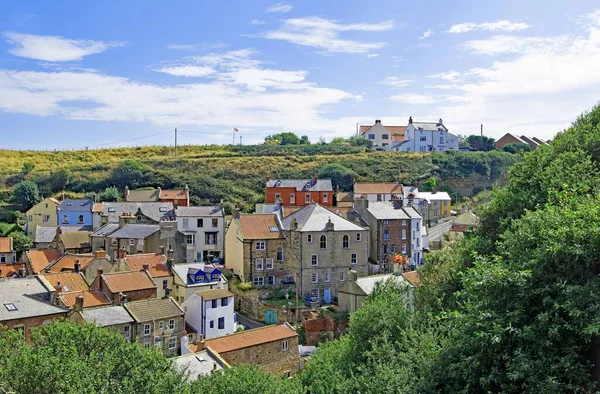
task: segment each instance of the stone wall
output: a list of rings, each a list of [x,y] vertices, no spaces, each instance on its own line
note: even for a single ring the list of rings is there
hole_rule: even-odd
[[[337,339],[347,331],[348,320],[335,322],[331,315],[326,312],[321,311],[317,313],[313,311],[307,311],[302,313],[302,321],[304,329],[307,346],[315,346],[325,341]]]
[[[28,343],[31,341],[31,330],[35,328],[39,327],[45,324],[50,324],[53,320],[67,317],[68,310],[63,313],[41,316],[36,316],[28,318],[9,320],[0,322],[0,325],[7,327],[9,329],[15,329],[23,326],[23,332],[25,339]]]

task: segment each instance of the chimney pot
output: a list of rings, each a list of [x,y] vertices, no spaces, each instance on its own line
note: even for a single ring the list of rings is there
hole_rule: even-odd
[[[75,272],[79,273],[80,271],[81,273],[81,267],[80,260],[76,260],[75,265],[74,263],[74,268]]]
[[[381,124],[381,120],[377,119],[376,121],[375,119],[375,124]]]
[[[270,177],[271,176],[267,175],[265,177],[265,183],[269,182],[270,181]]]
[[[25,270],[23,268],[19,268],[18,273],[19,277],[25,277]]]
[[[54,285],[56,292],[56,294],[58,294],[62,293],[63,289],[63,287],[60,281],[58,281],[56,285],[55,287]]]
[[[123,259],[127,256],[127,252],[125,248],[123,246],[122,248],[118,250],[118,259]]]
[[[84,297],[81,295],[76,297],[75,306],[75,310],[79,312],[83,311],[84,301]]]
[[[165,294],[164,298],[167,299],[170,297],[171,292],[171,288],[167,287],[164,290]]]
[[[149,268],[149,265],[148,264],[144,264],[142,267],[142,271],[144,271],[148,272]]]
[[[318,179],[317,175],[314,175],[313,178],[313,185],[317,183]]]
[[[412,116],[410,116],[409,119],[409,124],[412,124],[413,122]]]
[[[165,246],[160,245],[162,246],[159,247],[160,253],[163,257],[165,254]]]

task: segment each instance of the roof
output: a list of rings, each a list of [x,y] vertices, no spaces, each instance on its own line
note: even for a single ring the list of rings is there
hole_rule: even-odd
[[[176,366],[181,371],[186,371],[189,373],[188,380],[192,381],[196,380],[198,376],[206,376],[211,375],[211,373],[222,369],[221,363],[206,350],[201,351],[201,352],[189,354],[177,357],[171,359]]]
[[[203,297],[204,301],[208,301],[217,299],[222,298],[231,297],[235,296],[232,293],[227,290],[223,289],[212,289],[210,290],[198,291],[194,293],[196,294]]]
[[[66,249],[74,249],[81,248],[82,245],[89,245],[90,241],[89,238],[92,232],[88,231],[74,231],[72,232],[64,232],[60,235],[60,239]]]
[[[506,134],[502,136],[502,137],[495,141],[498,142],[503,139],[503,138],[508,137],[515,139],[521,143],[528,144],[524,140],[519,137],[515,135],[510,133],[506,133]]]
[[[404,211],[400,205],[390,201],[386,201],[384,202],[375,202],[369,203],[367,210],[374,218],[378,220],[401,219],[405,220],[410,219],[410,216]]]
[[[266,188],[294,188],[298,191],[333,191],[332,183],[330,179],[318,179],[316,182],[312,179],[274,179],[266,182]]]
[[[425,199],[429,202],[433,201],[446,200],[451,200],[451,198],[447,192],[434,192],[436,193],[428,192],[421,192],[423,191],[419,192],[419,198]]]
[[[93,323],[98,326],[103,327],[121,324],[125,324],[134,322],[134,320],[123,306],[108,306],[108,307],[88,309],[83,311],[82,315],[85,321],[89,323]]]
[[[444,125],[437,122],[414,122],[413,120],[412,124],[414,128],[426,130],[431,131],[448,130]]]
[[[128,196],[126,197],[128,202],[154,202],[160,199],[187,199],[187,194],[185,189],[178,190],[160,190],[160,197],[158,193],[160,189],[151,189],[147,190],[129,190]]]
[[[244,239],[274,239],[283,238],[280,228],[277,214],[251,214],[249,215],[241,215],[239,219],[238,218],[239,227]]]
[[[403,206],[403,209],[408,216],[412,219],[417,219],[422,218],[422,216],[414,207],[410,206]]]
[[[50,272],[58,272],[70,270],[75,270],[74,266],[77,261],[80,265],[80,269],[85,269],[95,258],[94,254],[74,254],[68,253],[59,258],[50,268]]]
[[[0,264],[0,278],[9,278],[13,276],[18,275],[20,269],[25,269],[25,264],[19,264]]]
[[[405,284],[405,279],[400,275],[388,274],[379,275],[367,276],[357,278],[356,283],[364,292],[367,295],[371,294],[376,283],[379,282],[389,280],[387,279],[392,278],[399,284]]]
[[[59,259],[60,255],[59,251],[54,249],[44,249],[42,250],[31,250],[27,251],[27,255],[29,259],[33,273],[37,273],[42,271],[51,263]]]
[[[159,225],[139,224],[127,224],[116,231],[109,235],[110,238],[120,238],[139,239],[143,239],[151,235],[160,230]]]
[[[173,202],[104,202],[101,209],[102,215],[108,217],[108,223],[119,223],[119,217],[125,213],[128,213],[137,216],[139,212],[157,222],[172,217],[173,207]]]
[[[216,283],[219,281],[208,282],[189,283],[188,279],[188,275],[194,275],[200,270],[207,273],[212,273],[215,269],[219,269],[215,266],[210,264],[198,263],[186,263],[184,264],[176,264],[172,265],[172,270],[181,280],[187,286],[202,286]]]
[[[457,216],[453,221],[453,224],[477,226],[478,225],[480,220],[479,219],[476,215],[469,211]]]
[[[406,272],[402,273],[402,275],[412,286],[417,287],[423,286],[420,275],[419,271],[414,271]]]
[[[334,223],[334,231],[364,231],[365,229],[336,214],[316,203],[311,203],[294,213],[283,219],[283,225],[286,230],[289,230],[292,219],[296,219],[298,231],[305,232],[316,232],[325,231],[328,222]]]
[[[66,315],[68,309],[50,304],[50,293],[48,290],[37,277],[28,277],[26,278],[12,278],[0,280],[0,321],[3,321],[63,313]],[[9,304],[12,304],[17,309],[11,310]]]
[[[216,206],[182,206],[176,208],[175,211],[176,216],[189,217],[202,217],[211,216],[220,217],[224,217],[224,212],[221,206]]]
[[[12,237],[0,237],[0,253],[11,253],[13,252]]]
[[[166,256],[159,253],[148,253],[144,254],[135,254],[127,255],[124,260],[131,271],[138,271],[142,270],[144,265],[148,265],[149,267],[148,271],[151,277],[162,277],[171,276],[171,272],[167,264],[166,265],[167,260]]]
[[[152,280],[145,271],[133,271],[131,272],[123,272],[103,274],[102,279],[112,294],[113,293],[126,292],[139,290],[152,288],[156,288],[156,286]]]
[[[101,291],[97,290],[87,290],[83,291],[64,293],[60,294],[59,296],[62,300],[69,308],[73,309],[75,305],[78,296],[83,296],[84,300],[83,307],[86,308],[96,307],[106,305],[110,305],[111,301]]]
[[[217,353],[222,353],[250,347],[294,337],[298,335],[289,324],[285,324],[268,326],[244,331],[221,337],[206,340],[205,345]]]
[[[93,233],[89,235],[91,236],[89,237],[106,237],[118,230],[120,227],[118,223],[107,223],[107,224],[103,226]]]
[[[67,292],[84,291],[89,289],[89,287],[85,281],[83,275],[80,273],[72,271],[66,271],[68,272],[50,273],[46,273],[42,275],[56,288],[59,282],[63,288],[62,292]]]
[[[124,307],[132,316],[137,322],[144,322],[163,319],[172,317],[183,316],[184,312],[174,300],[170,297],[168,298],[156,298],[130,302],[125,303]]]
[[[45,227],[41,226],[36,226],[36,232],[34,238],[34,243],[52,243],[56,235],[57,230],[56,226]]]
[[[59,207],[60,212],[91,212],[93,207],[94,202],[90,199],[66,199],[61,202],[60,209]]]
[[[399,142],[404,140],[404,136],[407,126],[386,126],[382,125],[383,127],[389,131],[392,137],[392,141]],[[360,134],[363,135],[373,127],[375,125],[361,125],[360,128]]]
[[[354,183],[354,194],[385,194],[402,193],[402,186],[399,182],[383,183],[360,183],[356,182],[358,183]]]

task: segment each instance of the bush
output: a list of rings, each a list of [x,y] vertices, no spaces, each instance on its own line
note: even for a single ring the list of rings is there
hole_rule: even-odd
[[[248,291],[254,289],[254,285],[250,282],[239,282],[236,287],[237,287],[238,290],[243,291]]]
[[[503,147],[503,151],[514,154],[521,152],[530,152],[531,148],[528,144],[524,143],[511,143],[513,144],[508,144]]]
[[[38,187],[36,183],[31,181],[23,181],[17,184],[13,192],[12,201],[15,204],[23,211],[26,211],[36,204],[40,201],[40,196]]]

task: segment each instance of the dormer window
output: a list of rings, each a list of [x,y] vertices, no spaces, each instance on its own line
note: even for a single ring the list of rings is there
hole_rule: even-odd
[[[312,183],[308,182],[305,187],[307,189],[305,190],[310,190],[311,186],[311,184]]]
[[[159,207],[159,212],[167,212],[167,208],[165,207]]]
[[[110,213],[114,213],[116,212],[116,208],[112,207],[110,207],[109,209],[108,207],[108,212]]]
[[[69,201],[65,204],[68,206],[72,206],[72,202]]]

